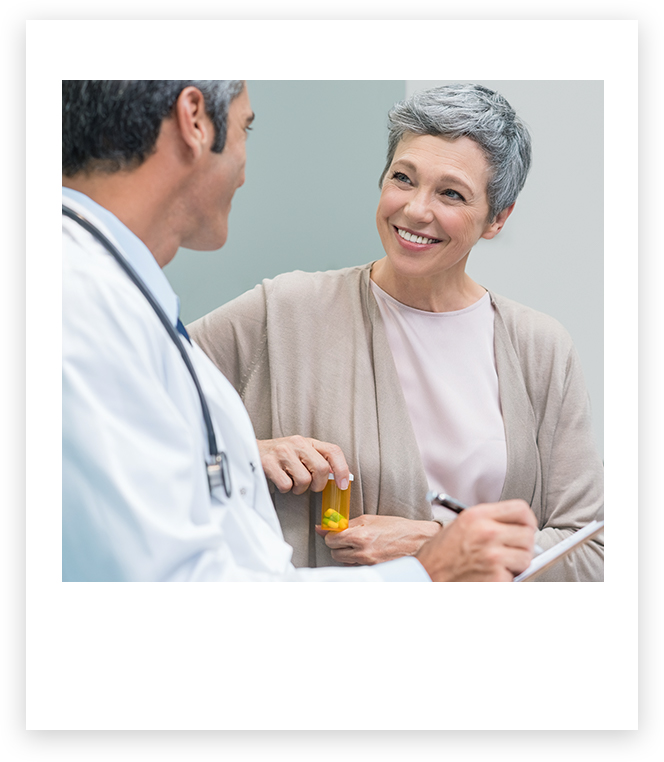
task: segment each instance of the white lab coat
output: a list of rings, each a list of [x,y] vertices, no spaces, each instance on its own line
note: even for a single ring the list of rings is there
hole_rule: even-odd
[[[210,496],[205,467],[207,438],[198,395],[180,354],[150,305],[107,251],[78,224],[63,216],[63,580],[338,581],[429,580],[421,565],[412,557],[370,567],[297,569],[291,565],[291,548],[284,540],[264,476],[251,422],[235,389],[195,344],[186,346],[209,406],[219,450],[227,453],[233,490],[229,499],[220,487]],[[119,247],[176,325],[179,302],[150,252],[115,218],[81,194],[63,192],[63,203],[82,214]]]

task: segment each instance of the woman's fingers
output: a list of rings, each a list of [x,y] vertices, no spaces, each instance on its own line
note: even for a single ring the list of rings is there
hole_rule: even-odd
[[[301,494],[310,489],[315,492],[321,492],[327,483],[330,470],[334,473],[338,486],[343,489],[348,485],[349,469],[341,449],[337,445],[295,435],[288,437],[266,440],[258,440],[258,444],[262,465],[267,478],[274,483],[278,490],[283,493],[291,491],[295,494]]]

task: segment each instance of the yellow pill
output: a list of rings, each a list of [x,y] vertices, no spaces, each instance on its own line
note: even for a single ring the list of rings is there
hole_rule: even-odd
[[[338,523],[330,520],[326,525],[329,529],[334,530],[338,529]]]

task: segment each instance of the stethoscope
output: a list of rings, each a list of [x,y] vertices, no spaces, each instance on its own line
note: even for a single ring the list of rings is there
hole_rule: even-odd
[[[163,310],[140,277],[110,240],[98,229],[83,216],[63,205],[62,210],[63,214],[76,222],[93,236],[98,242],[102,244],[114,258],[145,297],[157,315],[180,352],[196,388],[200,401],[208,438],[209,460],[206,460],[206,468],[210,493],[216,488],[222,486],[227,497],[230,498],[232,490],[228,460],[225,452],[219,453],[208,407],[198,378],[190,358],[180,338],[180,334],[173,326]],[[185,331],[186,339],[190,341]]]

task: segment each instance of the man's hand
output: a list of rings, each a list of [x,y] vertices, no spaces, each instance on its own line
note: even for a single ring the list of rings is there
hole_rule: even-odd
[[[341,489],[346,489],[348,485],[349,469],[341,449],[336,445],[300,436],[292,436],[269,440],[258,440],[258,446],[264,471],[267,478],[274,483],[279,492],[286,493],[290,491],[298,495],[310,489],[315,492],[321,492],[327,483],[330,470],[334,473],[337,486]]]
[[[440,525],[431,521],[420,521],[391,516],[371,515],[364,515],[350,520],[348,529],[341,532],[327,532],[317,527],[316,532],[323,536],[328,547],[332,549],[331,555],[334,560],[349,564],[370,565],[408,555],[414,555],[424,543],[441,529]]]
[[[535,516],[526,502],[522,500],[511,500],[498,503],[479,505],[463,512],[455,520],[422,546],[416,556],[434,581],[510,581],[528,566],[533,556],[534,534],[537,527]]]

